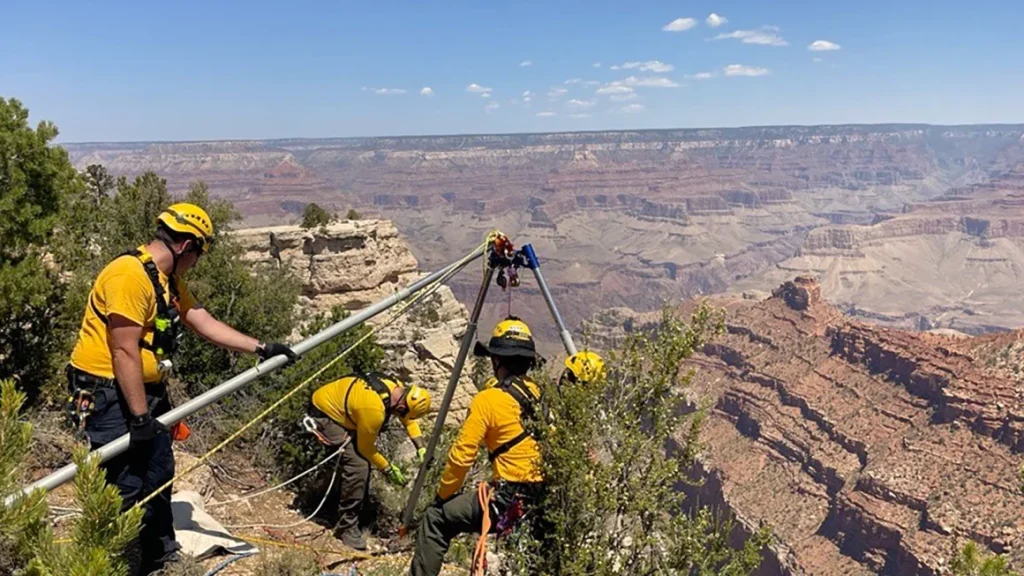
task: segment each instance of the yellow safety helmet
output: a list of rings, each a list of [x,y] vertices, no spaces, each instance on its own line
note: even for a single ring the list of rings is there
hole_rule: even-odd
[[[515,316],[511,316],[497,324],[493,332],[488,345],[477,342],[474,348],[474,356],[488,356],[509,357],[518,356],[536,359],[536,349],[532,334],[527,324]]]
[[[195,238],[200,249],[204,252],[208,251],[213,239],[214,230],[212,221],[206,211],[196,205],[189,203],[177,203],[170,206],[158,215],[157,222],[171,230],[178,233],[189,234]]]
[[[417,419],[423,417],[429,412],[431,404],[431,397],[429,391],[417,385],[411,385],[407,387],[404,397],[408,408],[405,418],[410,419]]]
[[[563,375],[573,382],[579,382],[586,383],[591,382],[604,376],[604,361],[598,354],[588,351],[582,351],[568,357],[565,359],[566,370]]]

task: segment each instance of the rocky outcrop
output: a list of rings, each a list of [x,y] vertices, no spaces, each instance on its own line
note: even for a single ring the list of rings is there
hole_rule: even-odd
[[[378,220],[340,221],[323,228],[306,230],[293,226],[244,229],[233,233],[246,249],[244,258],[258,266],[280,266],[289,269],[302,283],[301,309],[306,317],[339,306],[347,310],[357,310],[388,296],[421,276],[418,263],[392,223]],[[447,286],[442,286],[433,296],[387,325],[378,333],[377,341],[386,351],[385,367],[408,383],[426,387],[439,399],[432,405],[435,411],[450,376],[461,338],[467,329],[468,314]],[[476,389],[465,370],[452,403],[452,421],[460,421]],[[381,325],[391,319],[391,312],[386,312],[369,321],[371,325]]]
[[[1006,553],[1019,568],[1024,562],[1024,497],[1019,488],[1018,470],[1024,461],[1021,427],[1024,422],[1024,387],[988,355],[1023,349],[1018,332],[979,339],[930,333],[925,335],[874,327],[846,318],[819,297],[821,288],[812,279],[800,278],[782,285],[767,300],[712,299],[712,304],[727,309],[726,333],[710,343],[684,367],[695,370],[692,394],[713,404],[703,435],[705,450],[698,467],[706,480],[702,487],[688,488],[694,498],[719,505],[752,530],[761,521],[769,524],[778,541],[759,574],[869,575],[931,576],[945,573],[945,563],[956,544],[969,537],[995,552]],[[648,328],[657,316],[618,309],[595,318],[591,329],[608,326],[607,335]]]

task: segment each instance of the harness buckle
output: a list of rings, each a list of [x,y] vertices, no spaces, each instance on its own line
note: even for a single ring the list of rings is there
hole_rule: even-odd
[[[316,420],[307,414],[302,418],[301,423],[302,427],[308,432],[314,435],[320,443],[326,446],[330,446],[331,445],[327,437],[320,431]]]

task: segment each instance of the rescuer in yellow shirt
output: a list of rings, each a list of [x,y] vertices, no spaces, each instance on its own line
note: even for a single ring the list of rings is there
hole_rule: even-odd
[[[379,373],[372,372],[367,374],[349,375],[318,388],[312,395],[310,415],[313,424],[310,428],[322,443],[330,447],[344,447],[340,462],[342,473],[337,530],[343,542],[354,549],[363,550],[368,546],[358,525],[358,517],[366,496],[370,477],[370,466],[382,472],[395,485],[406,485],[406,479],[401,469],[380,454],[376,446],[378,435],[393,414],[399,418],[417,451],[417,459],[421,461],[426,450],[419,425],[416,420],[429,412],[431,399],[428,391],[418,386],[404,386],[398,379]]]
[[[182,278],[210,248],[214,237],[213,222],[204,210],[193,204],[177,203],[158,214],[154,240],[111,261],[97,277],[88,296],[78,337],[66,370],[71,400],[67,409],[94,450],[127,433],[130,439],[129,450],[103,464],[107,481],[117,486],[126,510],[173,478],[175,466],[169,430],[155,418],[171,409],[164,381],[182,327],[187,327],[211,343],[234,351],[255,353],[264,359],[283,354],[293,361],[296,354],[282,343],[263,344],[219,321],[196,301]],[[138,540],[126,552],[132,574],[147,574],[159,570],[180,549],[175,539],[170,502],[171,488],[166,489],[144,506],[143,524]]]
[[[413,575],[437,575],[453,538],[459,534],[480,530],[484,513],[476,493],[470,492],[456,496],[476,458],[480,445],[486,445],[492,467],[494,494],[489,511],[494,529],[511,506],[528,506],[539,498],[543,480],[540,468],[541,456],[538,444],[523,425],[522,417],[539,417],[542,413],[540,388],[526,376],[536,361],[535,344],[528,326],[517,318],[511,317],[496,325],[488,345],[477,342],[473,352],[477,356],[490,357],[495,378],[494,385],[479,392],[472,401],[465,420],[450,451],[434,505],[427,509],[417,531],[415,552],[411,568]]]

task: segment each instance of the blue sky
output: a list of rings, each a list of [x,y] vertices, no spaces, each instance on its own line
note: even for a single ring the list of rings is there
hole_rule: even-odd
[[[797,124],[905,122],[954,123],[1024,122],[1024,4],[1019,0],[945,0],[775,1],[759,0],[646,2],[564,1],[474,2],[252,1],[226,2],[7,2],[3,9],[6,30],[0,37],[0,96],[18,98],[31,108],[33,118],[56,121],[63,141],[174,140],[505,132]]]

